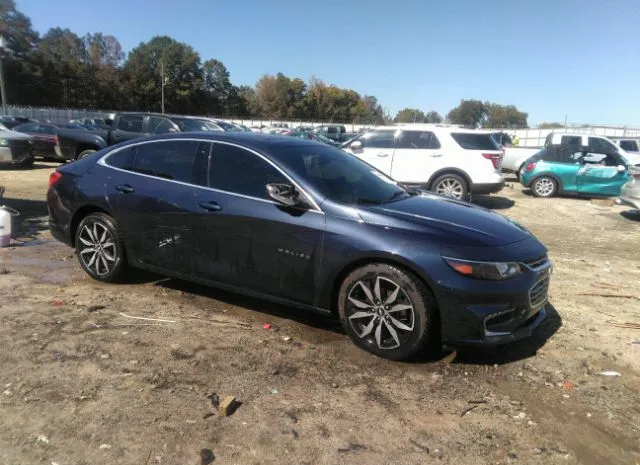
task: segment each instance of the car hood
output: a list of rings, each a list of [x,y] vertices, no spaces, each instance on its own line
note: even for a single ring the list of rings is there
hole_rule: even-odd
[[[521,241],[533,237],[525,228],[504,216],[468,203],[429,194],[429,195],[414,196],[394,202],[378,205],[359,206],[358,210],[363,222],[421,233],[444,245],[457,246],[499,246]]]
[[[13,131],[12,131],[0,131],[0,139],[13,140],[29,140],[33,137],[27,134]]]
[[[636,152],[627,152],[623,154],[623,156],[627,161],[630,165],[634,165],[636,166],[640,165],[640,153]]]

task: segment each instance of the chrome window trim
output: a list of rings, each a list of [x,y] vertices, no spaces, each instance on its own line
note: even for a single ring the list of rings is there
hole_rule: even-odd
[[[276,169],[298,189],[310,203],[313,208],[306,211],[324,215],[325,214],[313,198],[303,189],[286,173],[279,167],[262,155],[254,150],[234,143],[209,139],[203,139],[186,137],[184,138],[177,138],[143,141],[134,143],[115,149],[104,155],[98,160],[97,164],[110,169],[153,179],[160,180],[186,186],[198,188],[257,201],[278,206],[282,205],[274,201],[213,188],[208,186],[204,186],[150,175],[115,167],[107,163],[108,157],[122,150],[141,145],[155,143],[171,141],[190,141],[212,143],[216,142],[234,146],[248,151],[264,160]],[[209,162],[213,154],[209,153]]]

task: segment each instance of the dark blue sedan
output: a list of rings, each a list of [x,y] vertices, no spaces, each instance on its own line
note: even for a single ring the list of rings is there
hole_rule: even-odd
[[[131,141],[106,149],[60,168],[51,175],[48,196],[51,233],[75,249],[81,266],[94,279],[110,282],[122,279],[127,267],[139,268],[290,304],[305,310],[339,315],[346,332],[358,346],[388,359],[403,359],[415,353],[439,336],[445,345],[498,344],[529,336],[544,318],[551,266],[544,246],[527,230],[499,214],[461,202],[407,190],[362,160],[328,145],[300,139],[256,134],[255,133],[182,133]]]

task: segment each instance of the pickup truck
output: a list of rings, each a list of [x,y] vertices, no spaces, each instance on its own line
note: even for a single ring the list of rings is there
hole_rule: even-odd
[[[344,125],[325,125],[317,128],[312,131],[332,140],[338,143],[343,143],[361,134],[348,133]]]
[[[640,154],[636,154],[628,152],[617,146],[610,140],[606,137],[586,134],[552,132],[546,137],[544,147],[529,148],[525,147],[503,147],[504,155],[502,164],[503,170],[514,172],[518,178],[521,169],[526,161],[532,156],[544,148],[553,145],[565,146],[572,145],[593,148],[594,150],[603,149],[616,150],[632,165],[640,164]]]
[[[207,118],[203,118],[179,115],[172,115],[148,113],[117,113],[110,128],[105,130],[59,130],[58,135],[59,145],[55,147],[58,158],[69,160],[76,160],[87,156],[110,145],[137,138],[156,134],[199,131],[219,131],[220,129]]]

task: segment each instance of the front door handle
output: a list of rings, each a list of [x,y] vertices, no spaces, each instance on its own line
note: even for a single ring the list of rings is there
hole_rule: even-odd
[[[117,190],[123,193],[131,193],[135,192],[135,188],[133,186],[126,184],[122,184],[124,185],[120,185],[116,186],[116,190]]]
[[[438,157],[442,157],[444,155],[440,154],[430,154],[430,157],[434,157],[434,158]]]
[[[221,211],[222,207],[216,202],[212,201],[203,201],[198,204],[200,207],[206,210],[214,212]]]
[[[387,157],[390,155],[387,153],[379,153],[378,152],[377,157],[385,158],[383,157]]]

